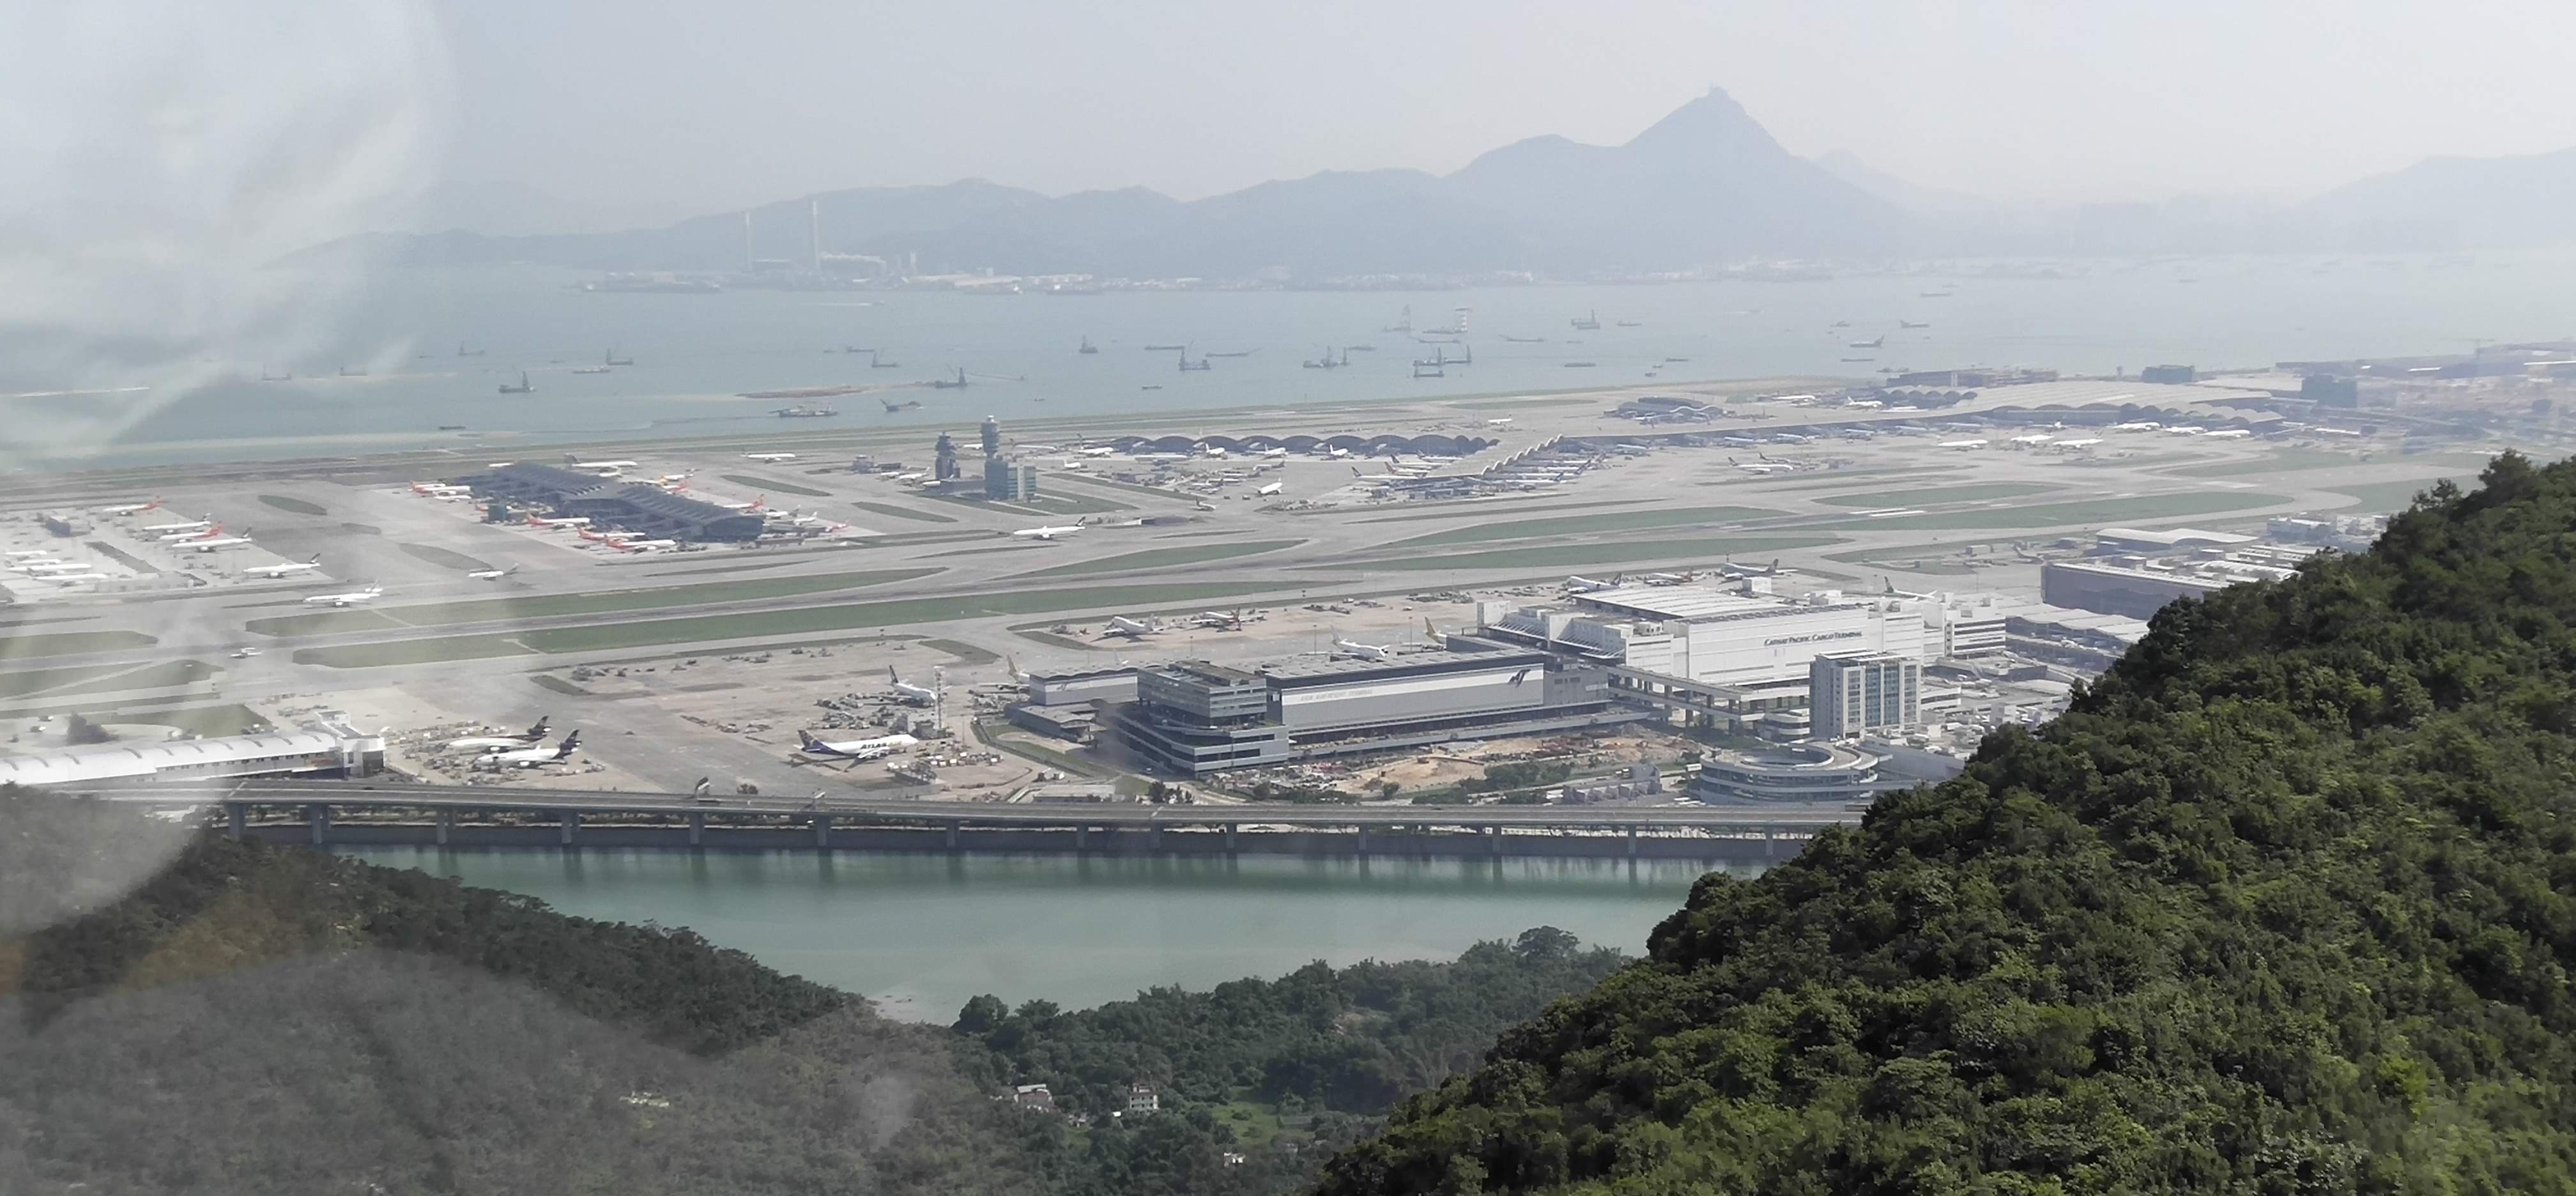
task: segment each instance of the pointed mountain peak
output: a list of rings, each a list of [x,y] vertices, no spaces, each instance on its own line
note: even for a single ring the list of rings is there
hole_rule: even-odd
[[[1731,154],[1750,153],[1786,155],[1786,151],[1725,90],[1712,86],[1707,93],[1682,105],[1628,142],[1625,148],[1656,154]]]

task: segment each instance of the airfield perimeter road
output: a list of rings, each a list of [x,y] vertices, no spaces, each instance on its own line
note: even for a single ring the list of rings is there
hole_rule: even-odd
[[[1345,627],[1388,641],[1418,638],[1426,616],[1453,630],[1473,614],[1455,599],[1407,605],[1402,595],[1548,593],[1565,577],[1781,559],[1810,585],[2036,592],[2037,559],[2018,547],[2108,525],[2248,526],[2271,514],[2391,508],[2432,479],[2474,472],[2476,453],[2362,456],[2354,445],[2111,434],[2090,454],[2005,450],[2016,423],[1974,433],[1993,442],[1980,451],[1938,450],[1943,433],[1622,454],[1550,491],[1474,502],[1288,509],[1281,502],[1351,493],[1353,463],[1302,457],[1200,496],[1131,487],[1097,477],[1125,459],[1066,461],[1042,451],[1040,504],[1006,507],[934,497],[839,467],[853,450],[925,455],[930,427],[808,431],[596,446],[645,463],[638,474],[693,472],[695,493],[798,504],[869,533],[842,548],[705,551],[619,560],[566,534],[480,524],[465,507],[410,495],[403,482],[467,470],[455,452],[335,461],[322,481],[309,464],[238,466],[241,476],[191,484],[172,470],[65,476],[0,484],[22,516],[40,495],[94,506],[164,492],[170,508],[253,528],[263,552],[322,554],[321,572],[288,582],[214,585],[163,598],[29,600],[11,610],[0,710],[31,714],[65,705],[204,701],[328,705],[334,692],[386,687],[429,696],[465,717],[509,725],[548,712],[591,729],[584,742],[651,787],[684,787],[698,775],[740,776],[791,789],[799,782],[775,743],[707,730],[730,699],[700,695],[693,716],[632,686],[593,696],[530,685],[530,675],[585,664],[835,643],[830,664],[804,667],[805,699],[772,703],[778,718],[905,661],[948,664],[952,690],[1004,680],[1003,656],[1036,670],[1198,654],[1243,662],[1315,650]],[[1309,411],[1094,418],[1004,429],[1018,447],[1133,433],[1439,432],[1499,436],[1503,446],[1449,468],[1472,469],[1553,435],[1638,436],[1636,424],[1605,417],[1617,393],[1428,401]],[[1272,614],[1244,633],[1174,633],[1122,644],[1096,634],[1105,615],[1249,608]],[[1690,431],[1767,437],[1856,417],[1848,408],[1744,403],[1745,416]],[[330,613],[300,600],[368,580],[389,589],[376,607]],[[144,667],[189,658],[219,667],[219,677],[170,685]],[[1388,610],[1314,615],[1303,602],[1384,595]],[[158,642],[104,649],[56,633],[137,630]],[[1011,530],[1088,518],[1098,525],[1054,542],[1010,537]],[[2003,387],[1952,412],[1882,418],[1954,421],[2005,404]],[[521,569],[499,584],[464,579],[466,562]],[[1202,477],[1254,463],[1200,459],[1181,468]],[[742,452],[798,451],[798,463],[749,463]],[[1055,623],[1094,625],[1067,637],[1044,632]],[[119,691],[116,670],[135,670],[136,688]],[[1117,526],[1147,515],[1181,522]]]

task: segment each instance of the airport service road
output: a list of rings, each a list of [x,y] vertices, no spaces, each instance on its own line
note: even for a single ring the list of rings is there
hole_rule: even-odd
[[[1845,804],[1729,807],[1691,804],[1541,807],[1477,806],[1221,804],[1149,805],[1140,803],[1056,804],[922,800],[885,801],[724,796],[708,801],[685,794],[608,793],[566,789],[540,791],[403,783],[250,780],[231,784],[155,783],[83,788],[105,799],[156,806],[196,806],[220,802],[325,803],[340,808],[573,810],[578,812],[683,814],[694,811],[781,815],[818,813],[889,821],[991,825],[1356,826],[1437,826],[1519,828],[1649,827],[1667,829],[1754,828],[1809,830],[1858,822],[1862,812]]]

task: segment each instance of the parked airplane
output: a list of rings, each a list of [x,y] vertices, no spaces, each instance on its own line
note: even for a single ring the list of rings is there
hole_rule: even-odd
[[[303,603],[309,605],[328,605],[334,607],[343,607],[371,602],[383,594],[382,586],[370,586],[360,590],[340,593],[309,596],[303,599]]]
[[[1731,467],[1759,474],[1793,470],[1797,467],[1790,463],[1765,460],[1752,463],[1743,463],[1730,456],[1727,460]]]
[[[744,458],[758,462],[767,463],[777,463],[796,459],[797,454],[790,452],[757,452],[743,454]]]
[[[1261,451],[1260,455],[1265,458],[1284,458],[1289,456],[1289,450],[1285,447],[1274,447]]]
[[[1264,485],[1257,489],[1256,496],[1273,496],[1281,494],[1284,488],[1284,484],[1275,482]]]
[[[912,735],[900,733],[862,739],[838,741],[821,741],[808,731],[799,731],[800,751],[807,755],[848,759],[854,763],[883,758],[902,748],[917,745],[920,741]]]
[[[247,659],[255,657],[261,654],[261,649],[254,646],[244,646],[234,650],[229,654],[232,659]]]
[[[460,493],[471,493],[471,487],[444,483],[415,481],[410,484],[410,490],[416,494],[432,496]]]
[[[1333,647],[1337,653],[1360,659],[1379,661],[1393,660],[1395,653],[1391,647],[1357,643],[1346,639],[1337,638],[1333,643]]]
[[[320,557],[318,553],[307,561],[247,567],[241,571],[244,575],[268,578],[276,578],[306,572],[318,570]]]
[[[212,536],[211,538],[184,540],[173,544],[171,547],[205,552],[247,545],[253,542],[249,536]]]
[[[474,749],[507,750],[521,748],[541,741],[548,736],[550,716],[542,716],[523,733],[468,737],[450,741],[446,746],[452,750]]]
[[[1619,583],[1616,579],[1608,581],[1601,581],[1578,576],[1569,576],[1563,584],[1567,591],[1578,594],[1611,589],[1616,587]]]
[[[2163,428],[2162,431],[2166,434],[2187,436],[2203,434],[2205,428],[2195,425],[2175,425]]]
[[[156,497],[147,502],[117,505],[94,508],[93,513],[108,516],[129,516],[160,508],[163,499]]]
[[[2049,443],[2054,438],[2046,434],[2035,433],[2011,438],[2010,443],[2017,446],[2034,447]]]
[[[1059,537],[1071,535],[1083,530],[1083,524],[1077,523],[1076,525],[1048,526],[1015,530],[1008,534],[1016,538],[1030,538],[1050,541]]]
[[[2234,429],[2206,433],[2208,439],[2231,439],[2246,438],[2253,435],[2252,430],[2242,429]]]
[[[183,538],[203,532],[216,525],[209,519],[202,519],[197,521],[152,525],[138,529],[143,533],[157,533],[164,541]]]
[[[916,703],[923,704],[934,702],[937,698],[936,692],[930,688],[912,684],[904,681],[894,667],[889,665],[890,688],[897,694]]]
[[[1108,621],[1104,634],[1134,638],[1160,633],[1163,629],[1158,621],[1150,616],[1142,620],[1128,618],[1124,616],[1114,616]]]
[[[2156,431],[2161,427],[2157,421],[2133,421],[2112,425],[2110,431]]]
[[[588,517],[550,518],[529,514],[526,521],[532,526],[545,529],[576,528],[586,528],[593,521]]]
[[[487,581],[504,579],[519,571],[519,566],[513,565],[504,568],[470,571],[467,575],[470,580]]]
[[[1107,457],[1115,454],[1116,450],[1112,447],[1102,446],[1093,446],[1077,449],[1079,453],[1086,457]]]
[[[527,768],[565,762],[578,750],[580,733],[577,729],[552,748],[539,746],[516,750],[493,751],[477,757],[474,764],[478,767],[510,767]]]
[[[650,552],[676,550],[679,546],[679,541],[672,539],[628,539],[618,538],[607,541],[611,549],[622,552]]]
[[[1985,439],[1977,438],[1942,441],[1936,446],[1943,449],[1964,450],[1972,450],[1984,448],[1990,443]]]

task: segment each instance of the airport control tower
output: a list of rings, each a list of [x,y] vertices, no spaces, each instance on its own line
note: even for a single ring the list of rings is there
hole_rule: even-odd
[[[981,425],[980,438],[983,456],[989,459],[999,455],[1000,443],[1000,428],[996,418],[988,414]]]
[[[956,446],[951,435],[945,431],[938,436],[935,446],[934,480],[945,481],[960,477]]]

